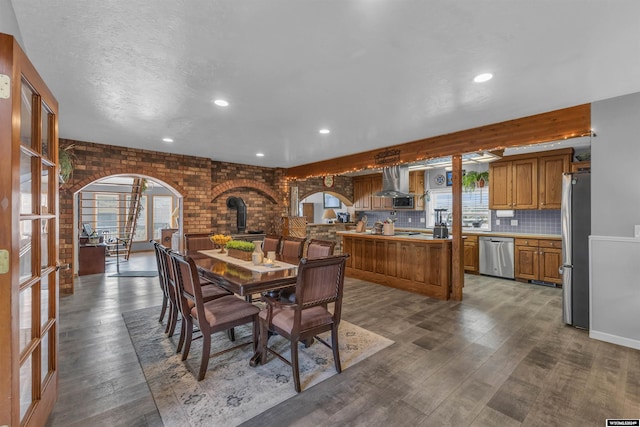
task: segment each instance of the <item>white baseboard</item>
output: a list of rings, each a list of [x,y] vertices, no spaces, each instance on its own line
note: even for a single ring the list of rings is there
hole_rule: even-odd
[[[589,333],[590,338],[599,340],[615,344],[640,350],[640,340],[631,339],[610,334],[591,330]]]

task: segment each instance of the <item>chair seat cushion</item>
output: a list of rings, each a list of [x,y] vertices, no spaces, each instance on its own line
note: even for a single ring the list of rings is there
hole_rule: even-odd
[[[204,303],[204,309],[206,320],[211,327],[233,321],[245,317],[250,317],[256,314],[260,311],[258,307],[252,304],[242,300],[233,295],[225,296]],[[197,318],[197,310],[195,306],[191,310],[191,315]]]
[[[321,306],[315,306],[310,308],[306,309],[301,312],[301,323],[300,330],[304,330],[331,323],[332,321],[332,315],[327,309]],[[293,327],[295,310],[290,310],[278,309],[274,308],[272,321],[273,325],[284,331],[291,331]],[[267,316],[267,309],[260,312],[260,318],[266,320]]]

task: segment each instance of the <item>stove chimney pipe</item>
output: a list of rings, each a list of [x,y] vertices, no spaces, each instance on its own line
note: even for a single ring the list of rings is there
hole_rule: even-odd
[[[246,205],[242,198],[236,197],[230,197],[226,200],[226,204],[229,209],[237,209],[237,233],[241,234],[245,233],[246,227],[246,218],[247,216]]]

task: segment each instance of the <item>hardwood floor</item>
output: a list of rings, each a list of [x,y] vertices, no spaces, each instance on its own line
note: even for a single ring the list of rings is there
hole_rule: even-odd
[[[246,426],[284,425],[431,426],[559,425],[566,426],[604,425],[606,418],[640,418],[640,351],[589,339],[586,332],[563,325],[561,321],[561,290],[486,277],[467,275],[463,302],[441,301],[353,279],[346,279],[343,319],[394,340],[395,344],[337,375],[246,422]],[[159,304],[162,298],[156,278],[109,277],[103,274],[78,278],[75,295],[60,297],[60,398],[47,425],[124,425],[129,426],[162,425],[121,316],[122,312]],[[149,270],[155,268],[153,255],[135,255],[121,270]]]

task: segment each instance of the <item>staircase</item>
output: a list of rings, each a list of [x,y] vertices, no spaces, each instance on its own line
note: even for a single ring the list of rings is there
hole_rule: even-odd
[[[125,255],[124,253],[125,261],[129,259],[132,244],[131,243],[136,229],[138,216],[139,216],[141,208],[141,197],[146,185],[144,178],[134,178],[132,185],[131,195],[127,215],[124,232],[124,243]]]

